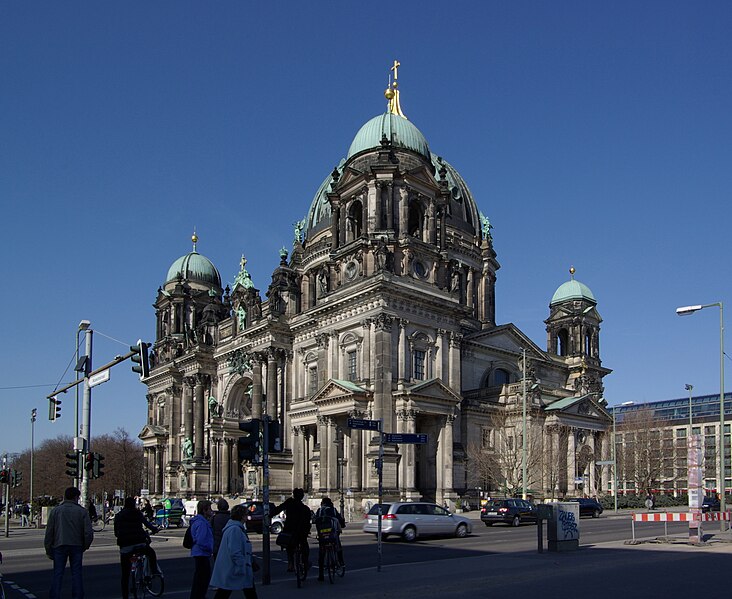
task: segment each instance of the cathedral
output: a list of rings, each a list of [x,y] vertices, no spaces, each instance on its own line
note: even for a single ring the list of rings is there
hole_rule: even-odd
[[[603,395],[603,377],[611,372],[600,363],[600,315],[591,290],[571,275],[553,294],[546,321],[546,347],[542,349],[511,323],[499,324],[496,317],[497,258],[490,225],[460,174],[447,160],[432,152],[423,133],[402,113],[396,63],[386,92],[387,110],[366,122],[354,136],[347,153],[316,192],[305,218],[295,224],[292,251],[283,249],[264,294],[253,284],[243,255],[233,285],[224,289],[216,266],[197,251],[198,237],[193,236],[193,250],[173,262],[155,300],[156,335],[150,355],[147,422],[139,435],[144,445],[146,486],[155,496],[260,495],[263,468],[239,458],[240,423],[265,417],[277,422],[282,446],[269,456],[269,486],[275,496],[287,495],[294,486],[312,495],[344,493],[360,506],[378,494],[379,432],[348,428],[348,418],[379,420],[384,432],[426,434],[426,444],[383,444],[383,495],[393,500],[425,499],[455,507],[462,497],[525,491],[543,498],[605,493],[610,489],[607,462],[611,421]]]

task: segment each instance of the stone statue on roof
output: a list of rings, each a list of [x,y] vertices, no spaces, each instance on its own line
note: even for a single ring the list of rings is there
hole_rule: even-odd
[[[303,232],[305,225],[305,219],[294,222],[294,242],[302,243],[303,239]]]
[[[246,328],[246,311],[242,304],[238,306],[236,313],[239,330],[242,330]]]
[[[488,218],[481,212],[479,212],[480,221],[481,223],[481,227],[483,238],[487,240],[491,240],[492,236],[490,231],[493,227]]]
[[[243,254],[240,261],[240,272],[236,275],[233,286],[234,290],[240,285],[246,289],[253,288],[253,282],[248,272],[245,268],[247,261]]]

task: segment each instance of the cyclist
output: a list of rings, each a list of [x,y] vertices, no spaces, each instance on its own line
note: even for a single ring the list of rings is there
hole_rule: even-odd
[[[334,543],[336,548],[337,556],[340,566],[344,568],[344,563],[342,546],[340,542],[340,535],[345,524],[345,520],[334,506],[332,500],[328,497],[323,497],[321,501],[321,506],[316,512],[313,518],[318,533],[319,549],[318,564],[319,568],[318,581],[324,581],[324,561],[328,543]]]
[[[307,540],[311,527],[311,521],[312,513],[308,506],[303,503],[304,493],[303,488],[295,488],[291,497],[274,509],[270,516],[273,516],[284,511],[286,515],[283,527],[283,532],[291,535],[291,539],[287,547],[288,565],[287,572],[294,572],[294,551],[297,544],[299,543],[302,549],[303,561],[307,572],[310,566],[309,555],[309,548]]]
[[[131,558],[134,553],[147,555],[149,562],[151,572],[157,572],[157,555],[150,545],[150,539],[145,527],[154,533],[158,532],[159,528],[149,522],[137,508],[133,497],[126,497],[124,503],[124,508],[114,517],[114,532],[120,552],[122,599],[128,599],[129,589],[129,579],[131,568]]]

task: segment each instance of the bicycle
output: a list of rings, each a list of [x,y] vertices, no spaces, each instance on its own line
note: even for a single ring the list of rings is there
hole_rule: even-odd
[[[329,582],[333,585],[336,574],[342,578],[345,573],[345,565],[340,563],[337,554],[337,542],[329,541],[321,544],[320,550],[325,549],[324,568],[328,573]]]
[[[96,533],[103,531],[105,527],[106,523],[104,518],[99,516],[95,516],[97,517],[91,518],[93,531]]]
[[[5,599],[6,596],[5,593],[3,582],[3,576],[1,572],[0,573],[0,599]],[[0,553],[0,565],[2,562],[2,553]]]
[[[164,577],[158,563],[158,571],[154,573],[150,572],[150,568],[148,559],[146,555],[133,552],[131,559],[130,584],[130,590],[131,596],[135,599],[144,599],[147,593],[153,597],[160,597],[164,591]]]
[[[295,545],[293,555],[293,564],[295,572],[297,584],[297,588],[301,588],[302,584],[306,578],[307,574],[307,565],[304,560],[304,554],[302,546],[302,542],[297,542]],[[308,543],[305,539],[304,543]]]

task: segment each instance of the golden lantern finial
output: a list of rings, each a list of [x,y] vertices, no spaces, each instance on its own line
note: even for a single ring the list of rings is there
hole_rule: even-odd
[[[574,279],[574,275],[576,271],[573,265],[572,265],[569,270],[570,276],[573,281]]]
[[[196,252],[196,246],[198,239],[198,237],[195,230],[195,226],[194,228],[194,231],[191,237],[191,240],[193,244],[193,252]]]
[[[385,96],[388,101],[387,106],[387,112],[406,118],[407,118],[402,111],[400,105],[398,82],[398,69],[401,65],[398,60],[394,60],[393,66],[389,70],[394,72],[393,82],[389,74],[389,83],[384,93]]]

